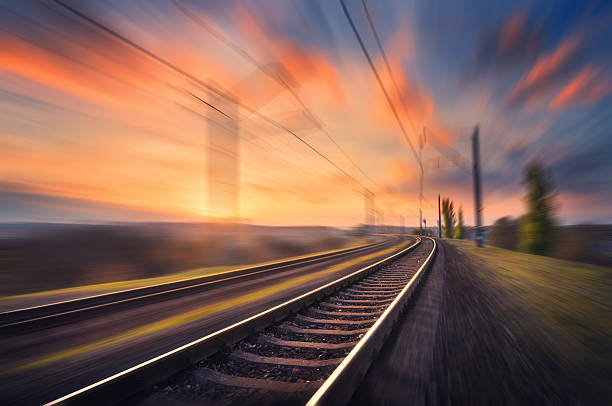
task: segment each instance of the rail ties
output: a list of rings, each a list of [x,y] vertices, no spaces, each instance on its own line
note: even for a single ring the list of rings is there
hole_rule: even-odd
[[[206,404],[273,404],[303,404],[322,384],[345,358],[412,278],[432,250],[433,242],[426,240],[410,254],[304,309],[298,313],[242,340],[226,350],[199,362],[196,368],[179,374],[155,388],[143,398],[137,399],[146,403],[170,403],[188,401]]]

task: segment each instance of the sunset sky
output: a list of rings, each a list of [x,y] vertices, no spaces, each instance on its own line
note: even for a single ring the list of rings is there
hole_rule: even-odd
[[[2,1],[0,16],[0,222],[205,221],[228,213],[215,213],[207,203],[207,135],[212,109],[191,94],[224,110],[223,104],[205,86],[222,89],[238,98],[240,125],[240,171],[239,216],[255,223],[349,226],[364,220],[363,184],[376,194],[376,207],[384,209],[386,223],[397,224],[401,214],[411,226],[418,224],[418,165],[363,54],[338,1],[98,1],[69,1],[64,3],[132,42],[131,46],[54,1]],[[431,226],[437,217],[437,195],[449,196],[464,209],[467,224],[473,224],[470,136],[476,123],[480,125],[485,225],[505,215],[517,216],[525,212],[521,174],[525,165],[535,158],[551,168],[562,223],[612,222],[612,6],[611,2],[544,1],[540,2],[366,1],[405,105],[404,109],[366,19],[361,1],[347,1],[347,6],[414,146],[424,126],[429,130],[422,157],[426,168],[423,213]],[[248,108],[285,125],[357,181],[351,179],[290,134],[268,124]],[[290,90],[262,72],[261,68],[285,74]],[[306,117],[300,99],[328,134]],[[467,164],[462,169],[447,158],[451,151]],[[171,64],[175,70],[141,51],[143,49]],[[205,28],[211,27],[231,44]]]

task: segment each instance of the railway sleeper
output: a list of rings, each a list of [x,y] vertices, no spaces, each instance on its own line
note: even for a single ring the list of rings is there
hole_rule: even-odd
[[[373,278],[369,279],[364,279],[358,283],[363,284],[372,284],[395,285],[399,285],[404,283],[410,279],[408,278],[397,279],[377,278]]]
[[[364,280],[363,285],[367,285],[386,286],[395,286],[393,287],[401,286],[405,285],[409,280],[408,277],[406,280],[400,281],[391,281],[383,280],[379,281],[375,280],[369,281],[365,281]]]
[[[387,304],[393,300],[393,298],[389,298],[367,299],[356,299],[358,300],[350,299],[345,299],[337,296],[329,299],[327,299],[331,302],[342,304],[363,305],[367,306],[371,306],[382,305]]]
[[[402,282],[398,282],[380,281],[381,282],[373,281],[362,281],[356,286],[359,287],[361,286],[366,287],[378,287],[397,288],[402,286],[406,283]]]
[[[354,300],[357,299],[379,299],[383,300],[389,298],[393,299],[398,296],[396,295],[398,294],[371,294],[367,293],[365,294],[349,293],[341,292],[336,296],[344,298],[350,298]]]
[[[230,355],[231,358],[255,363],[296,367],[303,368],[317,368],[335,366],[341,363],[343,358],[321,359],[308,359],[298,358],[278,357],[260,356],[260,355],[242,351],[233,351]]]
[[[207,368],[200,368],[195,373],[196,380],[212,382],[220,385],[229,386],[240,388],[255,389],[266,391],[283,392],[313,392],[322,384],[323,380],[302,382],[288,382],[256,378],[244,377],[224,374]]]
[[[392,281],[403,281],[410,278],[406,275],[406,273],[403,273],[405,274],[393,276],[391,275],[373,275],[369,277],[364,279],[365,280],[371,280]]]
[[[361,334],[365,334],[369,329],[369,328],[349,330],[324,329],[306,328],[302,328],[294,326],[289,324],[284,323],[279,326],[278,329],[287,333],[295,333],[307,335],[320,335],[343,336],[352,336]]]
[[[350,320],[328,319],[321,319],[309,317],[301,314],[296,315],[296,320],[302,321],[308,323],[330,324],[349,325],[371,325],[377,320],[376,318],[372,319],[372,318],[364,320]]]
[[[326,308],[339,309],[354,310],[358,310],[374,312],[380,311],[388,305],[383,305],[359,306],[357,305],[339,305],[334,303],[326,302],[321,302],[319,306]]]
[[[317,349],[324,350],[334,350],[349,349],[354,347],[359,341],[350,341],[339,343],[314,342],[304,341],[296,341],[286,340],[275,337],[268,335],[261,335],[256,339],[263,344],[267,344],[276,345],[284,347],[307,348]]]
[[[318,346],[285,346],[257,339],[253,339],[248,342],[243,342],[233,348],[233,351],[241,351],[258,355],[258,356],[269,357],[312,360],[327,360],[337,358],[344,358],[350,350],[350,347],[327,348],[321,348]]]
[[[405,285],[406,284],[381,284],[365,283],[354,286],[354,289],[365,291],[369,289],[373,289],[386,290],[394,290],[398,292],[398,294]]]
[[[377,279],[392,280],[402,280],[406,278],[407,276],[407,272],[402,272],[402,273],[390,275],[373,274],[363,280]]]
[[[350,288],[343,290],[350,293],[363,294],[368,294],[373,293],[382,294],[397,295],[402,290],[400,289],[390,290],[382,288],[364,288],[362,289]]]
[[[382,313],[382,310],[377,312],[352,312],[334,311],[330,311],[316,308],[313,308],[308,311],[314,313],[321,315],[339,318],[346,317],[361,318],[359,317],[370,318],[373,316],[377,316]]]

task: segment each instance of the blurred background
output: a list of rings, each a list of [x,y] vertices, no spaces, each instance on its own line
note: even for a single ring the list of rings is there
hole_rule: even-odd
[[[438,195],[451,200],[465,238],[474,238],[473,133],[478,124],[482,189],[482,223],[487,242],[500,247],[611,266],[612,237],[612,159],[612,81],[609,46],[612,12],[609,2],[490,2],[418,1],[358,2],[298,1],[98,1],[25,1],[2,1],[0,17],[0,208],[1,294],[5,296],[71,286],[152,277],[202,267],[253,263],[358,244],[378,233],[414,232],[438,234]],[[528,164],[537,163],[547,187],[529,202]],[[549,247],[521,245],[521,227],[538,235],[555,236]]]

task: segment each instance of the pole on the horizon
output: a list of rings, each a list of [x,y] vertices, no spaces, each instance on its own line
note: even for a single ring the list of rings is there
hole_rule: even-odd
[[[423,189],[424,185],[424,171],[422,159],[422,151],[425,145],[426,141],[426,129],[424,126],[422,131],[419,135],[419,145],[418,162],[420,175],[419,194],[419,226],[420,234],[423,235],[422,214]]]
[[[419,227],[420,233],[422,236],[422,212],[420,208],[419,209]]]
[[[440,200],[440,193],[438,196],[438,224],[439,234],[439,238],[442,238],[442,232],[441,219]]]
[[[481,225],[481,213],[482,209],[481,204],[481,180],[479,152],[479,126],[476,124],[472,138],[473,166],[474,201],[475,213],[475,238],[477,247],[482,247],[483,243],[483,239]]]

